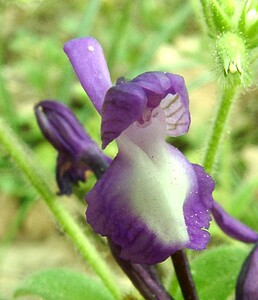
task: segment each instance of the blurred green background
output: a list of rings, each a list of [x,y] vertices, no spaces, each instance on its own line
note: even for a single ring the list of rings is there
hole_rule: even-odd
[[[54,176],[56,153],[44,139],[37,126],[33,112],[34,105],[39,101],[45,99],[57,99],[69,105],[94,139],[100,144],[100,119],[82,89],[62,48],[64,43],[70,39],[82,36],[91,35],[100,41],[105,53],[113,82],[121,75],[130,78],[148,70],[167,71],[184,75],[189,92],[192,118],[192,124],[189,132],[186,136],[168,140],[184,152],[191,162],[201,163],[204,150],[207,132],[213,118],[220,87],[215,74],[212,58],[213,45],[202,30],[191,1],[166,1],[144,0],[140,1],[96,0],[51,1],[37,0],[0,0],[0,7],[0,64],[0,112],[6,121],[19,136],[33,151],[52,178]],[[19,170],[15,169],[0,145],[0,299],[7,299],[19,281],[31,272],[47,266],[69,266],[80,269],[87,268],[70,245],[56,228],[51,216],[32,188],[23,179]],[[254,86],[243,93],[234,109],[227,134],[220,153],[215,175],[217,186],[214,196],[228,212],[258,231],[258,136],[257,132],[258,120],[258,93]],[[94,177],[90,176],[88,183],[80,186],[75,190],[81,201],[63,199],[68,208],[85,228],[86,232],[90,233],[84,222],[85,205],[83,199],[83,193],[94,183]],[[238,243],[229,239],[212,223],[210,248],[216,245]],[[102,240],[97,240],[104,255],[111,260],[110,256],[105,250]],[[106,153],[114,157],[116,150],[115,145],[111,145]],[[53,191],[57,189],[53,181]]]

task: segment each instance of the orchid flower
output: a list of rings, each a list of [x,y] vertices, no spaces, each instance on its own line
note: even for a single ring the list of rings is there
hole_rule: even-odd
[[[123,78],[118,79],[116,85],[112,86],[110,77],[102,49],[98,42],[91,37],[69,41],[65,46],[65,50],[72,63],[82,85],[102,117],[101,134],[104,149],[111,141],[116,140],[119,151],[114,161],[104,155],[93,141],[68,107],[53,100],[45,100],[36,105],[35,110],[38,123],[43,133],[58,152],[56,176],[60,194],[71,194],[72,185],[86,180],[85,171],[92,170],[99,180],[91,192],[86,197],[88,204],[87,219],[96,232],[108,237],[120,250],[120,258],[130,261],[151,264],[162,261],[177,250],[185,248],[200,250],[205,248],[209,239],[208,229],[210,218],[210,209],[220,229],[233,238],[248,243],[257,243],[258,233],[232,217],[216,202],[212,198],[211,194],[214,188],[214,183],[211,177],[205,173],[202,167],[192,164],[176,149],[165,142],[166,135],[177,136],[187,132],[190,124],[190,117],[188,105],[188,97],[183,78],[174,74],[158,72],[148,72],[140,75],[130,81]]]
[[[101,129],[102,145],[104,149],[114,139],[118,146],[118,154],[90,192],[85,196],[88,204],[86,215],[88,223],[92,226],[95,232],[108,237],[121,248],[120,257],[134,263],[153,264],[163,261],[176,251],[185,248],[197,250],[204,250],[209,240],[209,232],[210,210],[214,204],[211,194],[214,188],[214,183],[211,177],[205,173],[202,167],[190,163],[179,150],[165,142],[167,136],[177,136],[187,133],[190,123],[190,116],[188,102],[188,95],[183,78],[175,74],[160,72],[149,72],[142,74],[130,81],[120,77],[114,87],[112,84],[102,48],[96,40],[90,37],[72,40],[65,44],[64,49],[70,60],[83,88],[102,117]]]
[[[179,150],[166,142],[167,135],[174,137],[187,133],[190,125],[190,119],[188,95],[183,78],[179,75],[163,72],[149,72],[142,74],[131,80],[119,78],[113,87],[102,49],[96,40],[90,37],[70,40],[64,48],[84,89],[102,118],[101,128],[102,148],[107,147],[110,142],[115,141],[118,146],[118,153],[113,161],[105,155],[92,140],[70,109],[65,105],[52,100],[42,101],[35,106],[36,117],[40,128],[45,136],[58,152],[56,176],[60,194],[71,194],[73,185],[86,180],[85,171],[92,170],[98,179],[93,189],[86,196],[87,206],[86,217],[95,232],[108,237],[111,251],[116,260],[144,297],[152,299],[154,295],[159,295],[163,300],[171,298],[153,274],[150,265],[163,261],[175,252],[187,248],[197,250],[205,249],[209,240],[210,211],[221,229],[229,236],[246,243],[257,243],[244,263],[238,278],[236,293],[236,299],[252,299],[257,297],[257,251],[258,233],[229,215],[212,197],[214,182],[201,166],[190,163]],[[193,286],[190,293],[195,294]]]

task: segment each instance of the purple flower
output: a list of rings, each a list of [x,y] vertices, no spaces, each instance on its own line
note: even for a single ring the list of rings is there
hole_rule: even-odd
[[[56,178],[60,192],[58,193],[68,195],[72,193],[72,184],[75,184],[79,181],[86,181],[85,174],[86,170],[90,170],[94,169],[94,172],[98,172],[100,176],[103,171],[103,165],[107,166],[111,160],[105,156],[87,134],[85,130],[68,107],[58,102],[50,100],[46,100],[39,103],[35,106],[35,112],[38,124],[47,140],[53,145],[58,152],[56,172]]]
[[[258,299],[258,245],[257,243],[245,261],[238,277],[236,291],[236,300],[251,300]]]
[[[183,78],[174,74],[158,72],[148,72],[140,75],[130,81],[120,77],[116,85],[112,87],[107,65],[101,47],[97,41],[89,36],[69,41],[64,48],[84,89],[99,112],[102,116],[101,132],[104,149],[113,139],[118,144],[119,152],[107,170],[86,197],[88,204],[86,215],[95,232],[108,237],[121,248],[120,257],[135,263],[155,264],[164,260],[176,251],[185,248],[200,250],[205,248],[209,240],[208,230],[210,218],[210,210],[213,204],[213,200],[211,194],[214,188],[214,183],[211,177],[205,173],[202,167],[192,164],[184,157],[182,153],[165,141],[166,136],[178,136],[184,134],[188,131],[190,120],[188,101],[188,95]]]

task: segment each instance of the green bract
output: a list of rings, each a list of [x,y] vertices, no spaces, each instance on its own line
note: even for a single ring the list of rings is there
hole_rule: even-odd
[[[258,47],[258,6],[256,1],[248,0],[244,1],[200,0],[202,19],[208,33],[209,37],[213,40],[212,45],[215,45],[215,68],[218,72],[219,79],[226,79],[226,84],[247,86],[252,84],[252,65],[254,54],[255,54],[253,50]]]
[[[217,67],[218,75],[226,78],[228,82],[234,85],[242,84],[247,86],[251,81],[251,75],[250,71],[248,67],[249,65],[248,52],[245,44],[242,38],[238,35],[230,32],[226,32],[220,36],[216,39],[215,50],[215,60]]]

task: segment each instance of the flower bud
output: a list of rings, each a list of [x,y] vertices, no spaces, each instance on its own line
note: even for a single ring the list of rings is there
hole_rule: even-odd
[[[85,130],[68,107],[58,102],[49,100],[45,100],[36,105],[35,112],[38,124],[42,132],[46,138],[54,147],[58,152],[56,172],[56,179],[60,190],[60,194],[72,194],[72,184],[76,184],[79,181],[86,181],[85,172],[87,170],[91,170],[99,177],[104,172],[103,165],[107,166],[110,162],[109,158],[106,157],[88,135]]]

